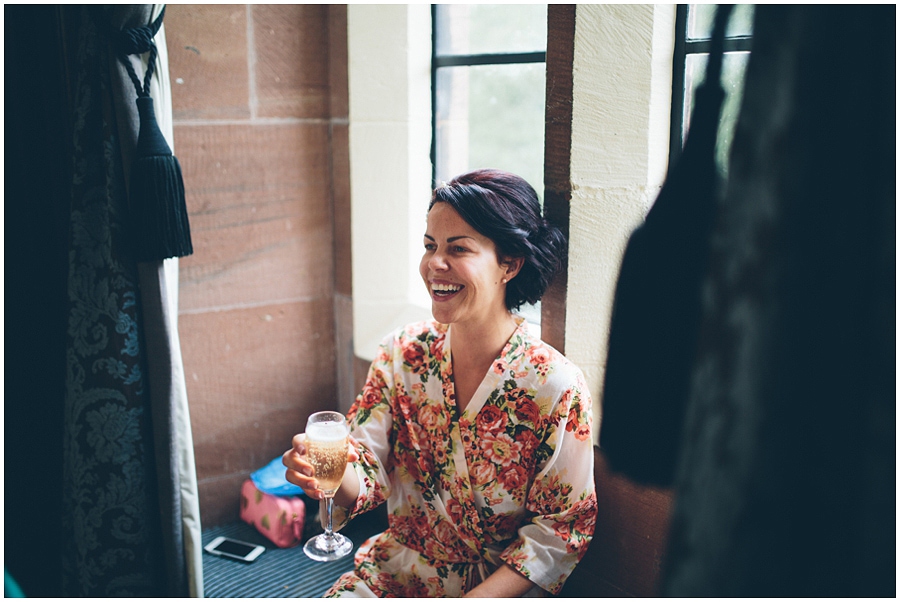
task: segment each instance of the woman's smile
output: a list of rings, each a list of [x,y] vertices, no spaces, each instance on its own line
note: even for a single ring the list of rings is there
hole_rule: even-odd
[[[447,299],[453,296],[464,288],[462,285],[449,283],[445,283],[438,281],[432,281],[431,286],[432,296],[441,299]]]

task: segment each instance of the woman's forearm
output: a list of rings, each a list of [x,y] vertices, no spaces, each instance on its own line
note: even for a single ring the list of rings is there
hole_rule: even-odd
[[[503,564],[483,582],[464,595],[467,598],[505,598],[520,597],[536,585],[507,565]]]

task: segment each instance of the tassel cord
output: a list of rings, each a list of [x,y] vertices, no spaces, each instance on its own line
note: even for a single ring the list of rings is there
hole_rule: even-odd
[[[166,7],[164,4],[161,12],[153,22],[144,26],[116,30],[105,17],[100,6],[94,8],[94,14],[97,21],[107,33],[108,37],[112,41],[118,58],[125,68],[132,82],[139,97],[145,97],[150,95],[150,83],[155,67],[158,51],[153,40],[161,27],[165,14]],[[138,77],[128,57],[132,55],[142,55],[146,53],[150,53],[143,83]]]
[[[119,59],[123,64],[134,86],[139,97],[150,95],[150,84],[155,66],[157,55],[157,48],[153,40],[161,27],[165,13],[165,5],[156,20],[149,25],[141,27],[125,29],[118,33],[117,41]],[[139,55],[149,52],[148,63],[144,78],[143,86],[137,76],[128,55]]]
[[[138,77],[131,62],[128,58],[128,55],[120,54],[119,57],[135,87],[139,97],[150,97],[150,81],[151,81],[157,56],[157,49],[155,44],[151,44],[149,51],[148,64],[144,79],[143,87]]]

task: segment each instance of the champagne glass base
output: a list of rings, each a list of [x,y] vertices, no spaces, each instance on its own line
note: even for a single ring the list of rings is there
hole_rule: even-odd
[[[326,535],[321,534],[308,540],[304,546],[304,551],[308,557],[314,560],[324,562],[336,560],[342,558],[350,553],[353,548],[353,544],[351,540],[339,533],[333,533],[331,538],[326,537]]]

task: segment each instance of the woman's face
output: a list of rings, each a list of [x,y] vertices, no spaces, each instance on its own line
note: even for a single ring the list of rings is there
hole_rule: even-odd
[[[424,238],[425,251],[420,264],[420,273],[432,298],[432,314],[437,321],[444,324],[463,323],[475,324],[495,322],[506,313],[505,298],[506,285],[502,280],[511,278],[509,265],[500,263],[495,243],[475,230],[448,203],[438,202],[429,210]],[[519,270],[513,268],[512,275]]]

